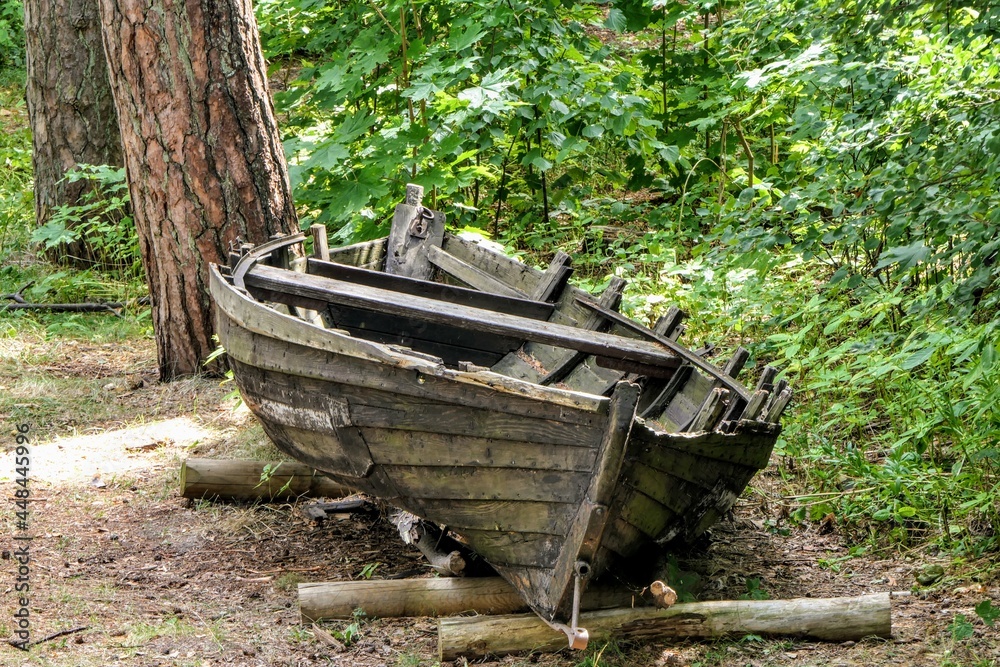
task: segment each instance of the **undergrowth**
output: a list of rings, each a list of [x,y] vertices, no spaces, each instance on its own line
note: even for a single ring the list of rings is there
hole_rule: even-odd
[[[295,193],[304,224],[323,221],[336,241],[355,241],[382,234],[408,180],[426,186],[428,204],[446,212],[455,228],[473,227],[540,265],[557,249],[572,253],[578,285],[599,292],[615,274],[630,281],[622,309],[649,324],[671,304],[687,311],[688,344],[718,343],[720,360],[741,344],[751,352],[750,370],[774,363],[797,391],[777,447],[777,464],[793,508],[783,522],[835,524],[852,540],[855,555],[874,549],[936,549],[959,562],[995,555],[999,546],[1000,362],[997,355],[1000,195],[999,10],[920,1],[901,9],[858,0],[749,0],[733,4],[524,2],[338,3],[260,3],[257,8],[266,55],[284,69],[288,88],[276,96]],[[95,166],[78,172],[93,178],[100,222],[80,229],[110,253],[114,272],[64,270],[36,259],[40,244],[57,243],[73,225],[33,229],[30,146],[19,62],[0,64],[0,289],[41,301],[132,300],[144,293],[128,223],[121,214],[121,174]],[[149,334],[145,311],[135,309],[120,320],[109,316],[0,314],[0,335],[129,337]],[[83,208],[64,214],[91,219]]]

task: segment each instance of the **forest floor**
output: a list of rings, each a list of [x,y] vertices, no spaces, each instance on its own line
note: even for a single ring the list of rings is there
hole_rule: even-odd
[[[234,410],[229,388],[210,378],[158,384],[152,340],[100,343],[27,337],[0,339],[0,418],[3,455],[0,484],[9,498],[14,490],[14,425],[30,422],[32,511],[29,521],[32,640],[85,625],[84,630],[40,643],[26,653],[0,642],[0,665],[23,665],[340,665],[412,667],[437,664],[435,619],[362,619],[343,649],[324,642],[300,620],[296,596],[298,582],[380,578],[424,567],[419,552],[402,544],[394,528],[379,515],[354,514],[315,525],[293,504],[214,503],[181,499],[178,487],[179,463],[188,456],[273,459],[278,455],[246,412]],[[1000,598],[997,586],[956,572],[931,589],[916,586],[913,572],[934,559],[926,554],[851,557],[836,525],[793,526],[783,523],[779,476],[772,465],[741,500],[734,518],[717,527],[703,544],[677,556],[681,569],[698,574],[702,599],[854,596],[879,591],[903,591],[892,603],[893,639],[834,644],[755,638],[697,643],[598,646],[584,654],[529,655],[482,662],[487,665],[639,665],[997,665],[1000,661],[997,636],[977,619],[972,607],[985,597]],[[5,538],[0,566],[0,639],[10,639],[15,611],[13,541]],[[973,636],[956,641],[951,627],[958,613],[973,621]],[[15,534],[13,503],[3,504],[5,535]],[[348,622],[323,624],[325,631],[345,637]]]

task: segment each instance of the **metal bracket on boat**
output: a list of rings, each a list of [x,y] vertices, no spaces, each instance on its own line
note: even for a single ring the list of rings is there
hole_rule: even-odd
[[[434,215],[432,211],[426,207],[421,205],[419,215],[410,223],[409,234],[415,238],[426,239],[429,234],[431,225],[430,222],[434,220]]]
[[[569,626],[560,623],[545,621],[549,626],[566,634],[569,641],[569,648],[576,650],[586,649],[589,641],[589,632],[584,628],[578,627],[579,613],[584,582],[590,575],[591,569],[588,562],[580,560],[575,563],[574,570],[574,589],[571,622]]]

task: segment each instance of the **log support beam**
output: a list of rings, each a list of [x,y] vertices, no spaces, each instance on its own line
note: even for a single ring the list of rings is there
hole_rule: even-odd
[[[677,640],[747,634],[790,636],[827,641],[854,641],[870,636],[891,637],[890,593],[877,593],[858,597],[820,599],[808,598],[778,601],[764,600],[723,601],[677,604],[668,609],[642,608],[613,609],[582,614],[579,623],[588,629],[592,640]],[[489,655],[502,655],[527,651],[556,651],[566,648],[566,637],[551,628],[535,615],[517,615],[446,618],[439,620],[439,657],[442,662],[461,658],[476,659]]]

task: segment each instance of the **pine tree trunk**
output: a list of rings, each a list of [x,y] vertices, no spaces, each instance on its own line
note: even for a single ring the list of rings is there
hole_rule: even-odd
[[[166,380],[203,371],[202,362],[213,349],[213,307],[209,294],[208,263],[223,263],[229,245],[238,238],[258,244],[274,234],[298,229],[283,153],[267,86],[266,71],[256,24],[249,0],[100,0],[105,48],[120,125],[132,203],[151,295],[161,378]]]
[[[60,0],[54,2],[24,0],[27,78],[26,97],[33,138],[33,156],[36,222],[40,226],[47,224],[56,206],[77,204],[89,185],[86,181],[61,182],[66,172],[79,163],[123,166],[121,144],[102,43],[98,0]],[[96,259],[83,239],[54,250],[52,259],[87,265]]]

